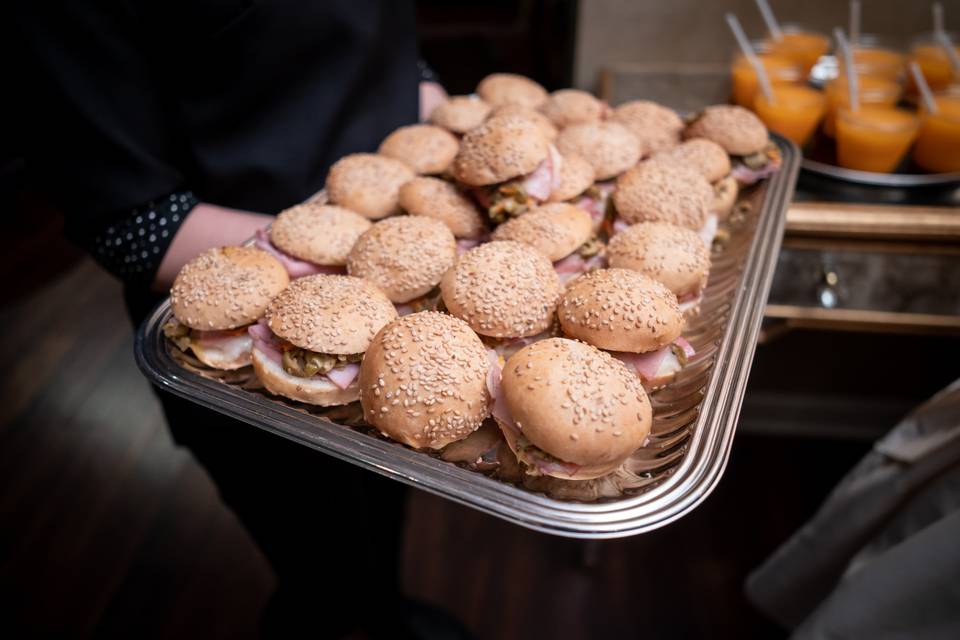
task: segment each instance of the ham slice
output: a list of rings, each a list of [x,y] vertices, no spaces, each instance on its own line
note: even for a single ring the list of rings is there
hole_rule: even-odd
[[[357,363],[349,363],[333,368],[325,375],[334,384],[343,391],[350,386],[360,373],[360,365]]]
[[[578,276],[589,271],[605,267],[605,258],[599,254],[592,256],[585,260],[578,253],[574,253],[554,263],[554,267],[560,279],[561,283],[565,285],[569,281]]]
[[[711,250],[713,242],[718,230],[719,222],[718,218],[716,214],[711,213],[707,217],[705,224],[698,232],[700,237],[708,251],[709,252]]]
[[[615,235],[615,234],[625,230],[631,225],[619,217],[614,220],[612,227],[611,235]]]
[[[261,319],[259,322],[248,327],[248,333],[253,340],[253,347],[265,355],[270,360],[277,364],[282,366],[282,352],[280,351],[279,342],[267,325],[265,320]]]
[[[694,349],[690,343],[685,339],[682,336],[677,338],[674,342],[683,350],[685,354],[688,359],[693,357],[696,353]]]
[[[553,190],[559,186],[562,158],[553,145],[549,145],[548,154],[533,172],[524,177],[522,184],[524,190],[528,195],[541,201],[547,200]]]
[[[268,252],[281,262],[291,278],[297,278],[309,275],[320,274],[346,274],[344,266],[324,266],[301,260],[289,255],[275,247],[270,240],[268,231],[264,228],[257,231],[254,246]]]
[[[482,240],[478,239],[470,239],[462,238],[457,240],[457,254],[459,255],[464,253],[472,249],[481,244]]]
[[[629,370],[633,371],[643,379],[648,380],[656,378],[661,365],[664,360],[670,351],[670,347],[668,346],[655,351],[640,354],[624,352],[611,352],[611,354],[625,364]]]
[[[754,170],[740,163],[735,164],[731,172],[731,174],[741,186],[749,186],[776,173],[780,167],[779,163],[774,161],[770,161],[760,169]]]

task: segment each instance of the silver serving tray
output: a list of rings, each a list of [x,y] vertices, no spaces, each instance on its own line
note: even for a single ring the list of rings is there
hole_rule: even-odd
[[[145,375],[159,387],[217,411],[380,474],[528,528],[565,537],[595,539],[626,537],[660,528],[690,512],[709,495],[719,481],[726,466],[782,238],[785,219],[799,168],[799,149],[781,137],[773,136],[783,155],[783,168],[768,181],[747,190],[741,199],[753,205],[728,228],[731,237],[723,250],[715,253],[700,317],[683,334],[699,352],[671,385],[651,395],[655,418],[650,440],[618,471],[601,480],[581,482],[518,475],[507,479],[495,472],[491,475],[385,440],[368,428],[342,426],[329,418],[343,415],[280,400],[226,378],[216,379],[185,365],[163,336],[162,327],[170,316],[169,301],[162,303],[137,331],[135,346],[136,361]]]
[[[878,186],[903,188],[908,187],[921,187],[956,184],[960,182],[960,172],[922,174],[916,173],[881,173],[849,169],[818,161],[807,158],[803,158],[801,166],[804,170],[836,179],[854,183]]]

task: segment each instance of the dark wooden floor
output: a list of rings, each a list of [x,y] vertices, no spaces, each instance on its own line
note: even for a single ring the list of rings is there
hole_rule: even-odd
[[[83,261],[0,310],[0,535],[1,633],[4,637],[238,638],[255,637],[259,610],[274,586],[270,569],[233,515],[220,504],[212,485],[187,452],[174,447],[160,418],[159,407],[133,364],[130,333],[117,285],[88,261]],[[739,436],[728,472],[713,496],[688,518],[652,534],[597,545],[592,566],[585,567],[583,544],[530,532],[419,492],[409,504],[405,580],[409,593],[452,610],[480,639],[589,638],[781,637],[751,610],[741,593],[744,575],[815,509],[821,497],[862,451],[865,445]]]

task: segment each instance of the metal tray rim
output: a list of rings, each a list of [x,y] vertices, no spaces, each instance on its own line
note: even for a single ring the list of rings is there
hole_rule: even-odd
[[[762,316],[782,238],[786,212],[799,169],[799,150],[780,136],[771,135],[783,153],[783,168],[769,180],[758,223],[731,307],[730,314],[700,406],[700,412],[682,461],[659,485],[639,495],[617,500],[590,503],[561,501],[523,489],[343,427],[321,416],[311,416],[287,405],[235,389],[180,368],[166,352],[159,326],[169,310],[169,301],[164,301],[137,330],[134,353],[139,367],[152,382],[176,394],[207,405],[253,425],[389,477],[534,530],[565,537],[603,539],[630,536],[659,528],[687,514],[708,496],[719,481],[726,466]]]

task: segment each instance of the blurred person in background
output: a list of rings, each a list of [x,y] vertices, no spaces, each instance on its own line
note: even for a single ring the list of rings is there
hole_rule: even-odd
[[[272,214],[309,198],[322,188],[329,165],[348,153],[372,151],[391,130],[415,121],[445,95],[417,58],[413,3],[360,0],[321,3],[292,0],[226,0],[125,2],[120,0],[14,0],[12,51],[17,51],[16,114],[10,132],[36,189],[49,196],[65,216],[67,235],[124,283],[126,303],[135,326],[161,300],[182,265],[206,248],[241,243],[270,222]],[[402,485],[161,392],[160,397],[174,441],[188,448],[203,466],[274,568],[279,585],[262,618],[266,636],[307,635],[314,637],[420,637],[443,616],[400,596],[399,570],[405,489]]]

